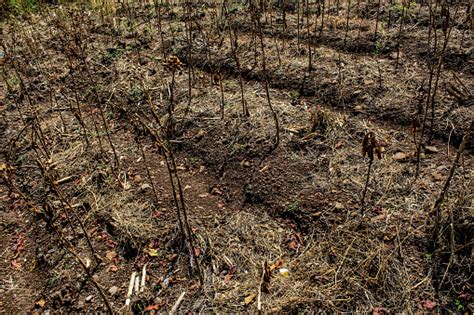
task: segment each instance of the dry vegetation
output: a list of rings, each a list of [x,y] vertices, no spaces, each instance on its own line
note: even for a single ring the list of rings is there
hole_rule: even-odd
[[[1,118],[0,307],[2,312],[189,312],[298,312],[319,311],[391,313],[396,312],[473,312],[472,291],[474,170],[473,109],[472,7],[470,3],[343,0],[215,2],[180,1],[118,2],[105,0],[57,5],[31,1],[3,2],[0,93]]]

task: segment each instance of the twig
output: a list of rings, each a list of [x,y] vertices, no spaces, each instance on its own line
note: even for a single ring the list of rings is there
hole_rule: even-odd
[[[261,309],[261,297],[262,287],[264,280],[266,270],[264,261],[262,264],[263,269],[261,279],[258,290],[257,307],[257,308],[260,313]]]
[[[175,303],[170,312],[169,315],[173,315],[176,314],[179,307],[183,300],[186,293],[185,291],[181,293],[181,294]]]
[[[145,287],[146,276],[147,270],[146,271],[147,264],[145,264],[142,269],[142,275],[140,287],[140,292],[143,292]]]
[[[137,272],[133,272],[131,275],[131,276],[128,289],[126,302],[125,303],[127,306],[130,305],[130,299],[132,294],[135,281],[136,273]]]
[[[337,275],[341,268],[345,260],[347,255],[353,244],[356,238],[355,237],[347,248],[345,252],[342,260],[335,274],[334,278],[334,282],[336,285],[337,281]]]
[[[463,138],[463,140],[460,146],[454,161],[451,167],[450,172],[440,193],[438,197],[432,207],[432,213],[435,213],[435,223],[433,228],[433,232],[430,247],[431,250],[434,250],[436,245],[436,241],[438,237],[439,232],[440,216],[441,216],[440,211],[441,206],[450,186],[451,181],[455,170],[459,162],[460,158],[464,152],[466,144],[468,143],[470,136],[474,128],[474,120],[472,120],[469,128]]]

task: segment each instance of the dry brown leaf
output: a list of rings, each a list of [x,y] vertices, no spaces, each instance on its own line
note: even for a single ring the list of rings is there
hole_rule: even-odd
[[[224,278],[224,283],[226,283],[227,284],[231,279],[236,270],[236,266],[234,265],[230,267],[225,277]]]
[[[153,248],[150,248],[145,251],[147,252],[149,256],[154,257],[158,256],[158,250]]]
[[[438,172],[434,172],[433,171],[432,176],[436,181],[443,181],[444,179],[444,175]]]
[[[245,297],[244,301],[245,305],[249,305],[249,304],[253,303],[257,295],[254,293],[251,294],[246,297]]]

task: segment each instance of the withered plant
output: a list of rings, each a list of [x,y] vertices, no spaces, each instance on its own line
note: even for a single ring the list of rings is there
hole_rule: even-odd
[[[188,100],[186,108],[184,114],[185,119],[191,107],[192,99],[192,93],[193,77],[194,69],[193,71],[194,64],[192,56],[193,33],[192,32],[193,22],[193,17],[191,13],[191,3],[187,0],[183,2],[183,8],[185,16],[185,29],[187,56],[188,64],[187,68],[188,82]]]
[[[171,82],[167,84],[168,96],[169,96],[167,108],[167,112],[168,116],[164,124],[164,128],[166,135],[167,139],[172,139],[176,130],[175,105],[175,97],[176,79],[176,75],[181,73],[183,65],[179,58],[176,56],[169,56],[166,60],[164,65],[166,70],[172,74]]]
[[[301,6],[300,1],[302,0],[296,0],[297,21],[297,43],[298,55],[302,54],[301,53],[301,47],[300,32],[301,8],[300,8]]]
[[[278,117],[272,105],[269,90],[269,81],[268,74],[266,66],[266,60],[265,47],[263,39],[263,35],[262,26],[260,21],[260,17],[256,15],[253,15],[254,20],[258,27],[262,56],[262,70],[264,78],[264,85],[266,94],[267,104],[271,112],[272,117],[275,125],[275,138],[269,152],[274,151],[278,147],[280,139],[279,126],[279,122]]]
[[[362,154],[365,159],[366,155],[369,158],[368,167],[365,184],[360,203],[360,209],[361,215],[364,215],[365,205],[365,199],[370,179],[370,175],[372,166],[375,156],[379,159],[383,158],[380,146],[373,132],[368,132],[364,137],[362,144]]]
[[[348,0],[347,8],[346,21],[345,29],[344,42],[344,46],[345,48],[347,43],[347,39],[349,28],[350,12],[351,4],[351,0]]]
[[[439,195],[433,204],[431,212],[434,216],[434,223],[432,233],[432,237],[430,245],[430,250],[432,251],[435,249],[440,231],[441,213],[441,207],[446,196],[448,192],[454,173],[456,169],[459,164],[460,159],[464,152],[467,144],[468,143],[472,133],[474,130],[474,120],[472,120],[464,136],[455,158],[453,162],[448,176],[445,181],[442,189]]]
[[[141,116],[135,114],[135,118],[136,123],[142,125],[150,136],[152,141],[164,158],[168,172],[173,198],[175,204],[180,231],[180,235],[183,246],[188,240],[188,247],[191,258],[191,270],[195,269],[201,285],[203,285],[203,277],[197,256],[194,249],[193,233],[190,227],[187,213],[187,209],[184,197],[184,194],[180,178],[178,173],[176,161],[172,150],[171,139],[166,137],[168,136],[167,131],[161,122],[160,118],[154,108],[153,101],[148,90],[144,87],[145,94],[147,99],[148,109],[151,113],[155,124],[159,126],[158,130],[145,121],[152,121],[144,111]]]
[[[247,102],[244,96],[244,88],[243,81],[242,70],[238,55],[238,48],[239,48],[237,32],[234,27],[234,22],[231,17],[229,20],[229,36],[231,48],[231,52],[234,60],[236,64],[236,71],[238,74],[241,98],[242,109],[242,113],[243,117],[249,117],[250,115],[248,108]]]
[[[418,177],[420,172],[421,156],[421,151],[423,144],[423,140],[426,132],[429,109],[431,112],[431,130],[428,142],[430,142],[434,132],[433,130],[434,126],[435,110],[435,99],[437,92],[445,51],[447,47],[453,26],[453,23],[451,23],[449,7],[444,4],[441,9],[443,20],[442,30],[444,35],[444,41],[441,50],[437,52],[437,46],[438,42],[437,29],[433,24],[432,28],[434,29],[434,40],[433,55],[428,62],[429,72],[428,89],[425,102],[423,119],[421,123],[421,128],[420,137],[416,149],[416,166],[415,177]],[[435,18],[433,17],[430,22],[435,24]],[[431,42],[429,38],[427,42]]]

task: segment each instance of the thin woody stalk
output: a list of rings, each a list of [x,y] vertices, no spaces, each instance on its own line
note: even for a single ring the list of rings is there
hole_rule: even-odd
[[[432,252],[435,248],[439,233],[439,227],[441,219],[441,206],[446,195],[447,195],[455,170],[459,163],[459,161],[465,150],[466,145],[469,141],[471,135],[474,130],[474,120],[472,120],[469,127],[464,136],[461,144],[451,167],[449,174],[439,195],[432,207],[432,212],[435,216],[435,220],[432,233],[431,246]]]

